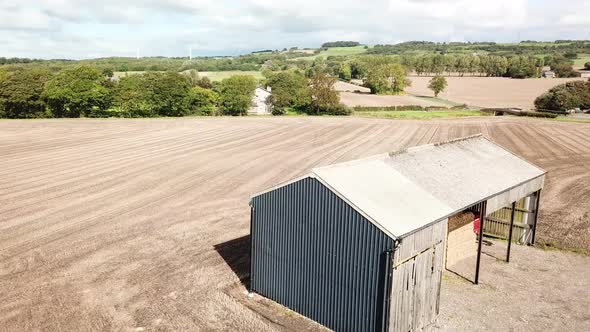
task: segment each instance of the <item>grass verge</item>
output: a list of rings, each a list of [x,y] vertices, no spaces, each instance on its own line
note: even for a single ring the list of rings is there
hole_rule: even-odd
[[[476,110],[447,110],[425,111],[385,111],[357,111],[353,112],[352,116],[398,119],[415,119],[426,120],[431,119],[454,118],[481,116],[488,116],[490,115]]]

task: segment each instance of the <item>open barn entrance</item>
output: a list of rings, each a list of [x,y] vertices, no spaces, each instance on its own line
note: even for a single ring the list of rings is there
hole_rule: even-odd
[[[478,243],[478,238],[477,231],[479,227],[479,222],[481,214],[482,204],[477,204],[454,215],[449,217],[448,224],[447,252],[446,259],[446,269],[472,282],[476,281],[475,271],[474,267],[477,263]]]
[[[488,201],[483,201],[449,217],[448,228],[446,263],[447,270],[475,283],[479,283],[479,273],[482,254],[490,256],[508,263],[510,259],[511,247],[513,243],[530,245],[534,245],[538,210],[540,199],[540,189],[532,194],[519,198],[508,205],[492,211],[488,211]]]

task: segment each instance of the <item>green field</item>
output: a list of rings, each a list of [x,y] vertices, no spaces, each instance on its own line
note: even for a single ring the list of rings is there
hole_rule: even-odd
[[[574,61],[574,68],[583,68],[585,63],[590,62],[590,54],[578,54],[578,58]]]
[[[207,77],[212,81],[220,81],[226,78],[237,75],[249,75],[253,76],[257,79],[261,79],[264,78],[261,72],[259,71],[218,71],[214,72],[199,72],[199,76],[202,77]]]
[[[323,50],[318,54],[311,56],[291,59],[294,60],[313,60],[317,58],[317,57],[321,57],[326,58],[330,56],[348,56],[366,53],[365,46],[361,46],[349,47],[338,47],[328,48],[327,50]]]

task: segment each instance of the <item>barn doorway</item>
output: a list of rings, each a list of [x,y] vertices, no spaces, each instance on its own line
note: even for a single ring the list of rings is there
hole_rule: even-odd
[[[477,284],[479,280],[479,275],[481,255],[486,255],[498,260],[509,262],[512,244],[533,245],[535,240],[535,234],[540,198],[540,190],[515,201],[508,205],[488,214],[487,207],[487,201],[483,201],[449,217],[448,224],[446,266],[447,270]]]
[[[476,271],[474,268],[477,263],[477,257],[479,241],[479,229],[481,221],[482,209],[482,204],[477,204],[450,217],[448,223],[446,263],[446,269],[451,272],[463,278],[475,283],[476,281]],[[489,244],[483,240],[482,245]]]

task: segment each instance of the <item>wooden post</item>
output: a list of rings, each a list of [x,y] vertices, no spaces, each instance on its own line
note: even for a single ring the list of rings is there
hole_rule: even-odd
[[[478,246],[477,257],[476,266],[475,279],[474,283],[477,284],[479,283],[479,274],[481,255],[481,251],[482,247],[484,223],[486,214],[487,201],[484,201],[480,203],[479,213],[480,211],[480,218],[479,237]]]
[[[536,193],[536,197],[535,208],[533,224],[532,235],[530,246],[535,244],[535,240],[537,224],[538,217],[540,204],[541,194],[541,189],[539,189]]]
[[[507,250],[506,261],[508,264],[510,257],[511,246],[512,240],[513,230],[515,213],[516,203],[517,202],[513,202],[512,205],[510,221],[509,232]]]

